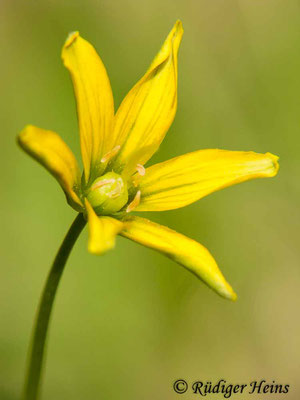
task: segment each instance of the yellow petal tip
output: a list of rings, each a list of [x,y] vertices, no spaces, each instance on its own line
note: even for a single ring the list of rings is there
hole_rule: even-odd
[[[223,281],[222,287],[218,286],[214,288],[216,290],[218,294],[222,296],[222,297],[235,302],[237,299],[237,295],[232,288],[229,283],[225,281],[224,283]]]
[[[170,40],[171,38],[171,44],[174,40],[178,40],[178,48],[183,34],[184,32],[182,22],[179,20],[177,20],[174,25],[170,33],[169,38]]]
[[[24,150],[24,147],[26,147],[27,142],[30,141],[30,137],[32,132],[34,133],[34,130],[38,128],[34,126],[29,124],[30,125],[26,125],[23,129],[17,136],[17,142]]]
[[[272,177],[276,175],[277,175],[279,168],[279,162],[278,164],[279,157],[271,153],[266,153],[266,157],[267,156],[271,159],[273,168],[273,170],[270,175]]]
[[[181,20],[178,19],[175,24],[174,26],[175,30],[175,32],[176,34],[181,33],[183,33],[184,32],[183,27]]]
[[[237,302],[237,294],[234,292],[232,292],[230,299],[231,300],[235,302],[236,300]]]
[[[25,126],[23,130],[18,134],[16,138],[18,143],[21,144],[23,138],[26,133],[25,133],[28,126]]]
[[[73,42],[78,38],[79,34],[79,32],[77,31],[73,31],[75,32],[70,32],[65,42],[65,43],[64,47],[67,48],[72,45]]]
[[[111,242],[106,242],[104,245],[103,243],[97,246],[97,245],[90,243],[88,243],[88,252],[94,255],[102,255],[106,253],[107,251],[112,250],[115,246],[115,242],[113,241]]]

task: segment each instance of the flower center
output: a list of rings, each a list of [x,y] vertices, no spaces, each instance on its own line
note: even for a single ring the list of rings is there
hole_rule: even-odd
[[[128,199],[128,192],[126,184],[120,175],[113,172],[109,172],[104,175],[96,179],[91,186],[87,195],[88,200],[98,215],[108,215],[114,213],[118,211],[127,203]]]

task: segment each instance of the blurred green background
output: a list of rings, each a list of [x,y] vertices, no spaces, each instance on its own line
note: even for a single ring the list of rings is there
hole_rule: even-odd
[[[188,381],[225,379],[233,384],[263,379],[291,385],[289,395],[263,395],[264,398],[300,399],[299,249],[300,45],[300,6],[298,0],[123,0],[24,1],[0,0],[1,92],[0,101],[1,127],[1,172],[0,361],[0,400],[19,399],[23,381],[27,350],[37,303],[54,255],[74,216],[55,179],[16,147],[15,136],[28,123],[58,131],[79,157],[79,143],[74,99],[70,79],[60,60],[60,50],[69,31],[77,30],[96,47],[108,70],[117,106],[126,93],[144,72],[177,18],[182,20],[185,31],[179,55],[179,102],[177,116],[160,150],[150,162],[155,162],[201,148],[221,148],[235,150],[269,151],[280,156],[281,170],[275,179],[251,181],[213,194],[184,209],[150,215],[154,219],[198,240],[210,249],[222,270],[239,295],[236,304],[221,299],[187,271],[161,255],[119,237],[115,250],[102,257],[91,256],[86,249],[86,231],[80,238],[71,256],[60,285],[52,319],[42,400],[79,399],[177,399],[172,387],[174,379],[183,378]],[[223,397],[214,395],[206,398],[218,400]],[[193,396],[187,393],[180,398],[187,399]],[[263,397],[252,395],[252,400]]]

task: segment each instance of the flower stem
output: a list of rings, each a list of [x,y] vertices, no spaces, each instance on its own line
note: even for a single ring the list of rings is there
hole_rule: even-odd
[[[67,260],[72,249],[75,243],[86,223],[83,214],[78,214],[65,237],[63,242],[57,253],[44,288],[38,309],[37,316],[34,328],[29,362],[24,391],[24,400],[37,400],[40,385],[41,375],[45,350],[45,345],[51,312],[55,297],[56,292]]]

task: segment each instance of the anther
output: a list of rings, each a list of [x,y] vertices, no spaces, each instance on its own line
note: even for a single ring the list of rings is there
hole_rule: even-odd
[[[132,202],[127,206],[126,211],[128,213],[129,213],[135,209],[140,203],[141,192],[139,189],[136,194]]]
[[[139,164],[137,164],[136,167],[136,169],[139,175],[144,176],[146,172],[146,171],[143,165]]]
[[[116,146],[110,151],[103,156],[101,160],[101,163],[104,163],[112,159],[119,151],[121,147],[122,146],[118,145]]]

